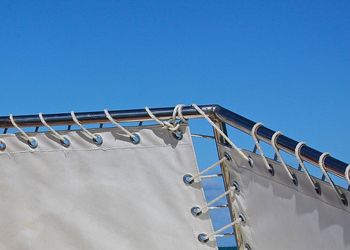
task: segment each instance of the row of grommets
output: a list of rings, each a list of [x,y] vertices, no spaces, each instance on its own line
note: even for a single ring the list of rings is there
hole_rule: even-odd
[[[210,208],[209,206],[220,200],[221,198],[232,195],[239,195],[240,191],[240,186],[237,181],[233,181],[232,186],[224,193],[215,198],[211,201],[206,203],[208,204],[204,207],[198,206],[193,206],[190,210],[191,214],[195,217],[199,217],[203,214],[208,213]],[[217,230],[211,234],[203,233],[198,234],[197,237],[198,241],[202,243],[206,243],[214,239],[221,233],[225,230],[236,225],[245,225],[246,221],[246,216],[242,213],[238,213],[238,218],[232,222],[228,224]],[[213,165],[218,165],[223,162],[226,161],[230,162],[232,159],[230,155],[226,151],[223,158],[219,161],[208,168],[204,170],[200,173],[196,175],[188,174],[183,175],[183,181],[186,185],[191,186],[197,182],[201,182],[202,179],[200,174],[206,172],[211,169]],[[244,247],[245,250],[252,250],[249,244],[245,242]]]
[[[39,144],[37,139],[35,137],[31,137],[26,134],[25,135],[26,139],[24,142],[32,149],[33,149],[37,148]],[[102,145],[103,143],[103,138],[100,134],[94,133],[96,134],[91,134],[91,142],[98,146]],[[61,135],[57,140],[63,147],[68,148],[71,144],[71,142],[68,136],[63,136]],[[139,144],[141,140],[140,136],[136,133],[130,133],[129,139],[134,145]],[[173,136],[175,139],[180,140],[183,138],[183,134],[181,130],[179,129],[175,131],[169,131]],[[6,140],[0,139],[0,151],[4,151],[7,147],[5,141]]]

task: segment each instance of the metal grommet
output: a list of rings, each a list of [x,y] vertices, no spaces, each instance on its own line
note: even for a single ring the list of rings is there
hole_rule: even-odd
[[[315,190],[318,195],[321,195],[322,191],[321,193],[321,187],[319,183],[317,181],[314,185]]]
[[[2,151],[6,149],[6,145],[4,141],[2,140],[0,140],[0,151]]]
[[[38,143],[36,139],[34,138],[29,138],[27,142],[30,147],[33,148],[33,149],[38,147]]]
[[[270,176],[274,176],[275,172],[274,171],[274,167],[270,164],[269,163],[270,169],[269,167],[268,172],[272,175]]]
[[[207,234],[203,233],[202,233],[200,234],[199,234],[197,238],[198,238],[198,239],[201,243],[205,243],[209,241],[209,238]]]
[[[181,130],[177,130],[173,132],[172,133],[175,139],[180,140],[184,139],[183,138],[183,134]]]
[[[183,181],[186,185],[190,185],[193,184],[194,180],[192,175],[191,174],[187,174],[183,176]]]
[[[251,248],[249,244],[247,243],[245,243],[244,248],[245,246],[245,250],[251,250]]]
[[[100,135],[96,134],[95,135],[94,139],[93,137],[93,142],[97,145],[101,145],[103,143],[103,139]]]
[[[226,152],[225,151],[224,156],[228,161],[232,161],[232,159],[230,155]]]
[[[254,166],[254,162],[251,156],[248,156],[248,163],[250,167],[253,167]]]
[[[195,206],[191,208],[191,212],[193,216],[197,217],[202,214],[202,209],[200,207],[196,206]]]
[[[63,139],[60,140],[61,145],[65,147],[69,147],[71,145],[70,140],[66,137],[64,135]]]
[[[298,181],[295,173],[292,173],[292,177],[293,177],[292,181],[295,186],[298,186]]]
[[[348,201],[344,193],[342,193],[341,196],[341,200],[344,206],[348,206]]]
[[[133,133],[131,137],[130,138],[130,139],[133,144],[137,144],[140,143],[141,139],[139,135],[135,133]]]
[[[240,213],[239,213],[238,217],[239,217],[241,221],[241,225],[242,223],[244,225],[246,222],[246,218],[244,214]]]
[[[238,193],[240,192],[240,185],[237,183],[239,182],[233,181],[232,186],[237,194]]]

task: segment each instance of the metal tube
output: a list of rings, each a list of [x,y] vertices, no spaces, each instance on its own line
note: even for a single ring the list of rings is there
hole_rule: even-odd
[[[142,121],[153,120],[144,109],[134,109],[132,110],[115,110],[109,111],[111,116],[119,121],[123,122]],[[96,111],[92,112],[75,112],[77,119],[82,123],[108,123],[109,121],[105,115],[104,111]],[[43,115],[46,122],[52,126],[57,125],[69,125],[75,124],[73,121],[70,113],[61,113],[57,114],[47,114]],[[28,127],[43,126],[38,115],[19,115],[14,117],[17,124],[22,127]],[[160,118],[165,119],[171,118],[174,107],[168,107],[164,108],[152,108],[151,110],[154,115]],[[183,115],[189,118],[197,118],[201,117],[195,109],[190,106],[185,106],[182,110]],[[10,121],[9,116],[2,116],[0,119],[0,128],[7,128],[14,127]],[[215,105],[202,105],[200,106],[207,114],[211,113]]]
[[[249,134],[255,122],[248,119],[222,107],[218,105],[201,105],[200,108],[214,119],[216,119]],[[117,110],[109,111],[112,117],[122,122],[143,121],[152,120],[144,109],[136,109],[132,110]],[[103,111],[96,111],[94,112],[76,112],[75,114],[81,123],[107,123],[108,121]],[[344,177],[345,170],[348,164],[330,156],[325,159],[325,166],[327,170],[339,176]],[[57,114],[50,114],[44,115],[45,121],[52,126],[57,125],[70,125],[74,123],[71,117],[70,113],[61,113]],[[17,124],[22,127],[32,127],[43,126],[38,115],[21,115],[19,116],[13,116]],[[301,159],[318,166],[318,160],[322,153],[319,151],[308,146],[304,146],[301,150]],[[279,148],[289,153],[294,155],[295,148],[298,142],[286,136],[282,135],[277,138],[277,144]],[[271,144],[272,135],[276,132],[261,125],[257,132],[257,138]],[[171,118],[174,107],[167,107],[165,108],[155,108],[150,110],[158,117],[164,119]],[[185,106],[182,111],[183,115],[189,118],[197,118],[201,117],[195,109],[191,106]],[[2,116],[0,119],[0,128],[10,128],[12,125],[8,116]]]
[[[236,128],[248,134],[250,134],[255,122],[248,119],[235,113],[220,106],[216,106],[213,112],[216,117],[227,124]],[[325,168],[329,171],[339,176],[344,177],[345,170],[348,164],[333,157],[330,156],[325,159]],[[310,163],[314,165],[318,166],[318,162],[322,152],[319,151],[306,145],[301,148],[300,155],[301,159]],[[278,147],[279,148],[293,155],[294,155],[296,146],[299,142],[292,139],[286,136],[282,135],[278,137],[276,142]],[[276,132],[272,130],[261,125],[257,131],[257,135],[258,139],[262,140],[270,144],[271,144],[272,135]]]
[[[223,175],[223,179],[225,191],[228,191],[231,187],[231,177],[229,169],[225,162],[223,162],[220,164],[222,175]],[[239,217],[238,211],[234,208],[232,204],[234,204],[235,199],[235,195],[231,192],[229,192],[226,197],[227,198],[228,206],[230,214],[231,221],[233,221],[237,218]],[[238,249],[240,250],[243,249],[243,241],[241,232],[240,227],[236,224],[232,225],[232,226],[235,233],[235,237]],[[219,159],[225,158],[225,156],[220,152],[218,148],[219,144],[221,144],[226,143],[223,137],[219,134],[217,130],[213,128],[213,133],[214,133],[217,150],[217,152]],[[220,121],[216,121],[216,125],[227,135],[226,123]]]

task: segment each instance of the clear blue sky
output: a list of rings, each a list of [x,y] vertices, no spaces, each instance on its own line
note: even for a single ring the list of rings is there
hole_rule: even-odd
[[[99,110],[106,107],[114,109],[167,106],[183,103],[217,103],[257,121],[261,121],[269,127],[281,130],[286,134],[298,140],[302,139],[322,151],[330,151],[334,156],[350,163],[350,111],[350,1],[310,1],[306,0],[286,1],[61,1],[5,1],[0,2],[0,84],[1,115],[61,112],[73,110],[78,111]]]

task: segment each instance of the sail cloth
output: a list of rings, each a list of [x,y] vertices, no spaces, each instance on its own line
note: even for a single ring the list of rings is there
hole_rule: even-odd
[[[198,172],[189,129],[186,125],[181,127],[184,133],[183,140],[176,140],[169,131],[158,126],[142,126],[132,128],[130,132],[137,132],[142,141],[135,146],[123,132],[115,128],[89,130],[103,136],[103,145],[97,146],[80,131],[66,131],[61,133],[70,139],[72,146],[65,148],[53,138],[52,133],[34,133],[30,135],[36,138],[39,146],[32,150],[18,135],[1,135],[1,139],[6,143],[7,147],[0,155],[1,166],[0,171],[0,249],[26,249],[45,250],[49,249],[66,250],[76,249],[121,250],[158,249],[189,250],[194,249],[198,250],[217,249],[215,242],[203,244],[197,240],[197,234],[204,232],[213,232],[210,219],[206,214],[199,219],[192,216],[190,209],[195,205],[205,206],[203,190],[200,185],[192,186],[185,185],[182,179],[184,174]]]
[[[251,168],[234,150],[223,146],[219,146],[221,153],[227,152],[233,156],[234,161],[229,162],[231,184],[235,181],[239,184],[240,192],[233,203],[234,208],[245,215],[246,223],[241,229],[244,241],[253,249],[265,250],[278,249],[288,250],[333,249],[350,249],[350,211],[349,207],[344,206],[334,191],[328,183],[319,180],[322,195],[318,195],[304,173],[294,170],[298,181],[298,186],[295,186],[281,165],[277,161],[269,160],[274,168],[274,177],[268,172],[260,155],[245,151],[243,152],[252,158],[254,163]],[[349,201],[350,196],[348,191],[342,189]]]

